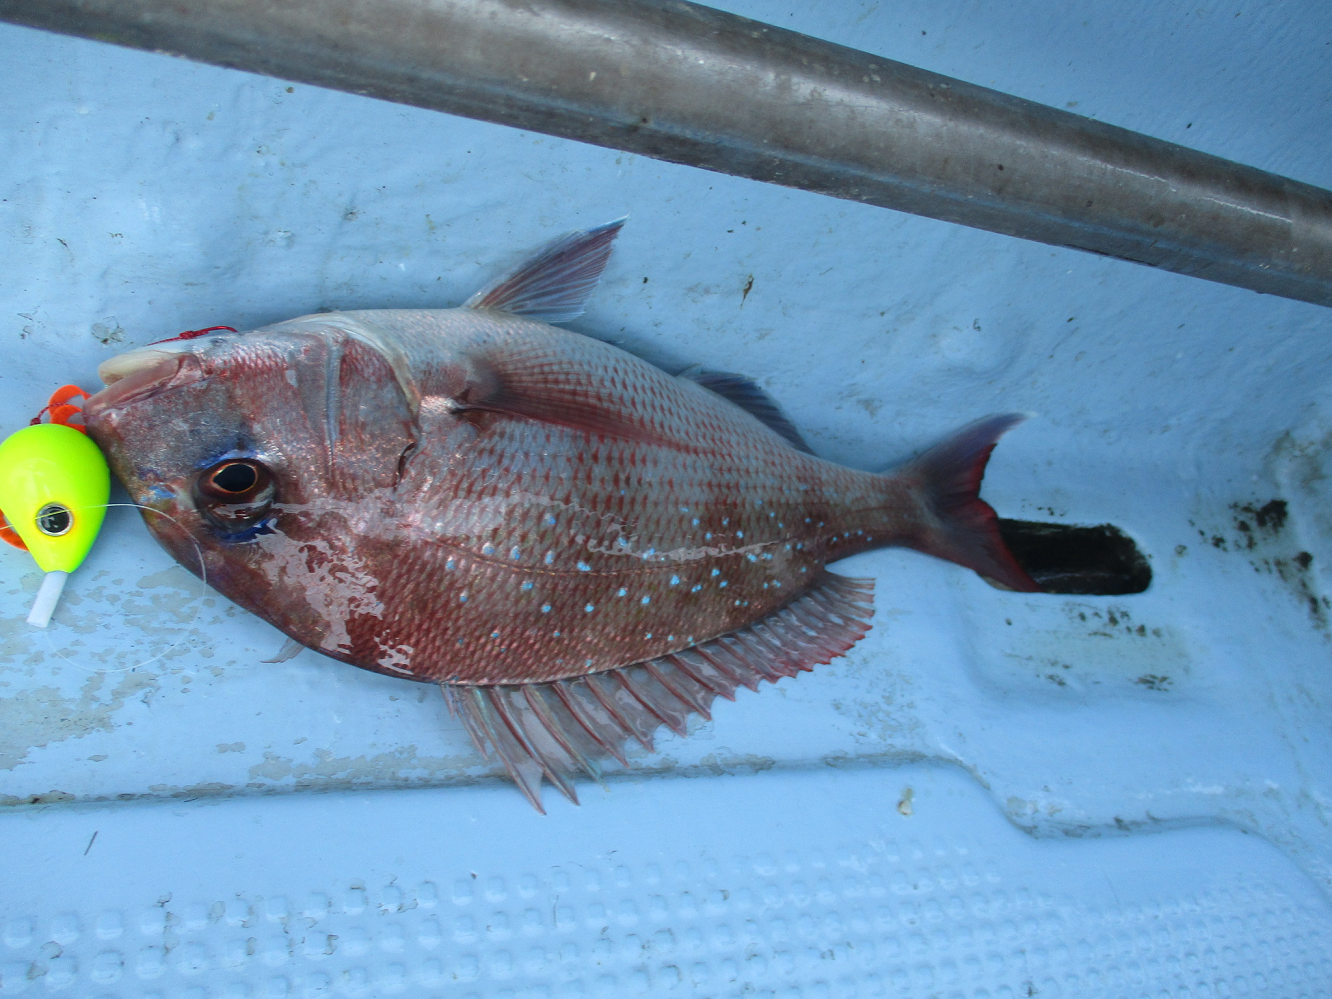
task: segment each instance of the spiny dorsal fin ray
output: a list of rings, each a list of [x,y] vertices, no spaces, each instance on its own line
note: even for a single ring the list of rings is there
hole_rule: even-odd
[[[740,684],[756,690],[760,678],[772,682],[828,662],[850,649],[871,628],[873,581],[841,577],[827,572],[809,590],[777,612],[740,630],[685,651],[599,674],[542,684],[471,687],[441,685],[451,709],[458,716],[484,756],[492,748],[528,800],[541,812],[540,785],[543,776],[577,804],[570,777],[580,769],[598,779],[600,759],[613,758],[624,764],[623,743],[632,738],[651,751],[653,731],[664,724],[682,736],[692,713],[710,717],[710,706],[717,695],[732,699]]]
[[[586,301],[597,284],[609,258],[613,241],[626,220],[622,218],[591,229],[572,232],[551,242],[512,271],[476,293],[463,306],[467,308],[500,310],[552,323],[572,320],[583,313]]]
[[[710,371],[694,366],[680,373],[678,377],[691,381],[726,399],[744,410],[782,437],[798,450],[808,453],[814,453],[796,428],[776,403],[754,380],[739,374]]]

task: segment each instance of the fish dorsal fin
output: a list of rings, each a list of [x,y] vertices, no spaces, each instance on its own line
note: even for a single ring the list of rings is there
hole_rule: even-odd
[[[739,374],[710,371],[695,366],[680,373],[680,377],[694,382],[740,407],[786,440],[798,450],[808,453],[813,453],[798,431],[773,399],[751,379]]]
[[[475,294],[463,306],[467,308],[499,310],[552,323],[568,321],[582,314],[587,300],[599,280],[608,260],[613,242],[626,220],[622,218],[588,230],[572,232],[551,242],[512,271]]]
[[[623,746],[630,738],[652,752],[654,731],[662,725],[682,736],[693,713],[711,719],[710,706],[717,695],[732,700],[740,685],[756,691],[761,680],[772,682],[828,662],[850,649],[871,628],[873,580],[849,579],[826,572],[811,588],[781,609],[740,630],[680,652],[646,662],[576,678],[537,684],[484,686],[440,685],[452,712],[460,718],[483,757],[494,753],[534,807],[544,813],[539,792],[543,776],[577,804],[570,777],[580,770],[599,781],[600,761],[610,758],[626,764]]]

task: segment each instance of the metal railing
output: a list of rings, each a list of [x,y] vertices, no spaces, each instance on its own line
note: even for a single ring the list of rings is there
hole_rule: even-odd
[[[0,0],[0,19],[425,107],[1119,258],[1281,296],[1332,306],[1332,192],[1149,137],[869,54],[690,3],[660,0]]]

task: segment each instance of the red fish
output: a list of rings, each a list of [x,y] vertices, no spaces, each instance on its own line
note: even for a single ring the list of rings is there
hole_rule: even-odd
[[[361,311],[312,315],[261,328],[164,342],[111,359],[99,370],[107,386],[85,405],[88,429],[137,503],[170,516],[144,515],[151,533],[186,567],[196,571],[201,549],[209,584],[304,646],[366,670],[439,685],[483,754],[494,751],[536,808],[543,776],[576,801],[570,776],[580,769],[592,775],[631,738],[650,748],[658,725],[683,734],[690,714],[708,717],[713,698],[810,669],[846,652],[870,628],[872,584],[827,572],[826,563],[866,550],[900,544],[959,563],[1014,591],[1038,588],[1002,545],[993,511],[977,494],[994,443],[1020,418],[1004,414],[977,421],[890,475],[857,471],[817,458],[758,386],[740,376],[703,372],[673,376],[613,346],[549,324],[576,317],[601,274],[620,222],[561,238],[458,309]]]

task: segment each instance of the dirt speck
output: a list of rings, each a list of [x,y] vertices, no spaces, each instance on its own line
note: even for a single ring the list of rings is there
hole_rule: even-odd
[[[1163,691],[1169,690],[1172,682],[1169,676],[1157,674],[1144,674],[1136,679],[1134,682],[1150,690]]]
[[[908,817],[913,815],[914,809],[913,804],[914,792],[912,788],[908,786],[903,791],[896,807],[898,812],[902,815]]]

